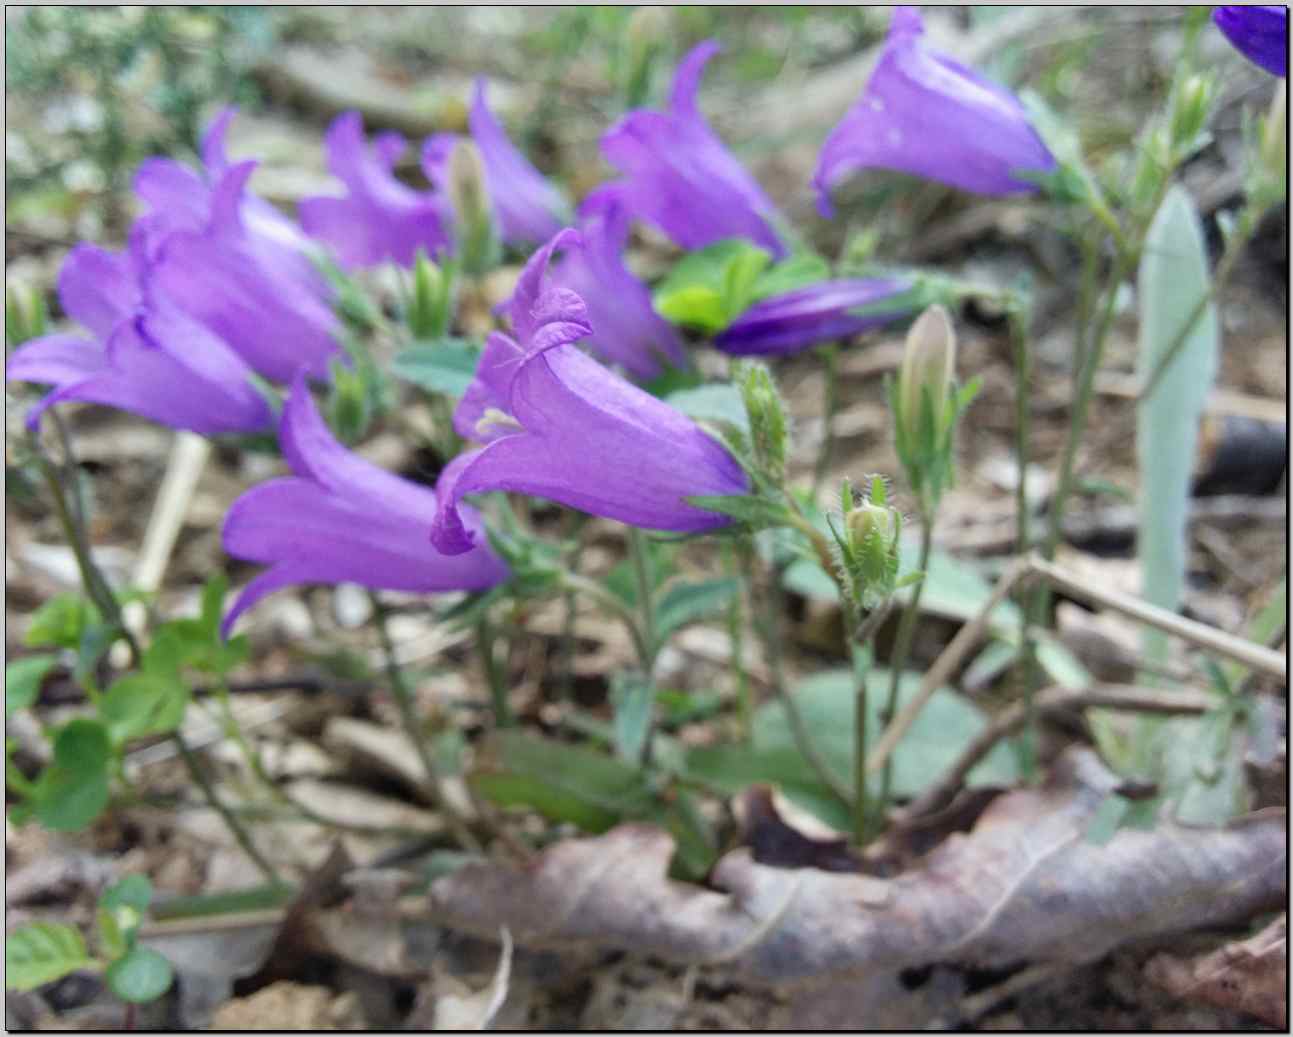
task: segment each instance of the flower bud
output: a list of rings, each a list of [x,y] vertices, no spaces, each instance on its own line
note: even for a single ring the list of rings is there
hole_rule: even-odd
[[[1211,110],[1216,93],[1216,81],[1211,75],[1194,74],[1184,78],[1177,87],[1171,100],[1170,134],[1172,150],[1179,158],[1184,158],[1198,147],[1200,135],[1203,131]]]
[[[360,439],[367,428],[371,415],[371,410],[367,387],[362,372],[337,361],[332,361],[332,385],[327,404],[329,422],[339,439],[346,443],[353,443]]]
[[[20,285],[7,284],[5,291],[5,337],[7,346],[15,347],[45,334],[47,327],[47,310],[43,294]]]
[[[665,9],[652,6],[643,6],[635,9],[627,21],[624,34],[621,67],[624,71],[623,89],[626,108],[635,108],[645,104],[650,87],[653,65],[663,50],[668,33],[668,14]]]
[[[933,449],[936,443],[925,441],[931,432],[935,440],[941,435],[945,411],[955,373],[955,332],[948,312],[940,303],[926,309],[908,331],[899,376],[897,398],[899,412],[896,416],[900,437],[922,454]]]
[[[429,259],[424,251],[419,248],[415,260],[413,274],[413,295],[408,309],[407,322],[412,335],[418,340],[433,341],[444,337],[448,333],[453,289],[453,270],[452,261],[447,261],[443,267],[438,266]]]
[[[852,596],[859,608],[869,610],[876,608],[893,594],[897,580],[902,514],[887,503],[887,493],[883,479],[877,476],[872,479],[870,494],[867,499],[853,500],[851,489],[846,486],[844,493],[845,538],[842,544],[842,557]]]
[[[455,144],[449,160],[449,197],[454,213],[457,252],[464,271],[471,274],[480,274],[496,264],[499,254],[499,242],[492,205],[487,187],[485,167],[479,149],[471,139],[462,139]]]
[[[785,474],[787,426],[784,406],[767,366],[757,361],[739,364],[733,372],[740,389],[748,418],[751,441],[757,466],[775,486],[782,486]]]

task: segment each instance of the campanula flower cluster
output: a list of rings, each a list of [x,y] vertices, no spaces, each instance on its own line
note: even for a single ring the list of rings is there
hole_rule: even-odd
[[[224,144],[232,110],[220,114],[201,141],[201,169],[160,157],[143,163],[133,185],[144,208],[120,254],[82,243],[69,253],[57,283],[62,311],[85,330],[46,335],[21,346],[8,360],[7,378],[53,387],[28,415],[33,426],[50,405],[76,400],[117,407],[167,425],[208,435],[275,431],[291,474],[251,489],[234,503],[223,528],[228,554],[267,567],[241,594],[225,627],[268,593],[290,584],[343,581],[414,592],[487,589],[510,573],[470,496],[502,491],[530,495],[647,529],[687,535],[721,529],[733,518],[692,504],[754,493],[750,465],[710,432],[640,386],[692,363],[684,334],[655,308],[650,287],[627,265],[626,252],[634,224],[646,224],[691,253],[738,240],[780,272],[804,257],[782,214],[705,118],[698,103],[702,76],[721,48],[711,39],[681,58],[664,109],[633,108],[604,131],[599,150],[616,175],[577,205],[530,162],[489,107],[485,80],[475,82],[465,135],[439,132],[417,145],[390,131],[369,135],[358,112],[343,113],[327,129],[324,152],[338,193],[305,198],[292,219],[250,191],[255,161],[231,161]],[[489,334],[452,418],[453,430],[470,447],[445,461],[434,487],[411,483],[360,458],[335,439],[310,393],[349,360],[334,268],[351,277],[386,263],[426,271],[426,262],[498,257],[503,247],[528,260],[502,313],[511,327]],[[822,216],[833,217],[832,189],[866,169],[898,171],[980,194],[1035,193],[1059,164],[1013,94],[929,46],[918,10],[896,7],[880,60],[854,106],[825,139],[811,184]],[[840,341],[912,316],[924,304],[907,274],[772,281],[766,290],[741,280],[740,267],[722,287],[731,309],[711,345],[734,356],[777,356]],[[1222,8],[1216,22],[1245,54],[1280,75],[1285,74],[1283,8]],[[408,173],[420,168],[426,184],[415,187]]]

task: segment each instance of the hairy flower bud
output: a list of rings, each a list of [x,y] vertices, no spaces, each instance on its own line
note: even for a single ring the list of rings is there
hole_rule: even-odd
[[[900,512],[888,504],[886,487],[883,479],[877,475],[872,479],[868,498],[855,499],[851,487],[845,484],[843,496],[844,535],[838,538],[842,567],[853,603],[861,610],[868,611],[884,603],[894,592],[897,582],[902,517]]]
[[[747,414],[756,463],[761,471],[766,474],[774,485],[779,486],[784,482],[786,454],[787,426],[784,406],[768,368],[760,362],[747,362],[741,364],[734,373],[741,392]]]
[[[1171,100],[1170,131],[1171,147],[1176,155],[1183,157],[1197,149],[1216,94],[1216,78],[1206,74],[1194,74],[1184,78],[1178,85]]]

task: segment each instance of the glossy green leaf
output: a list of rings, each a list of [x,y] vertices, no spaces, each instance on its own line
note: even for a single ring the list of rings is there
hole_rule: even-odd
[[[5,714],[7,719],[17,711],[31,706],[36,702],[44,677],[59,663],[56,655],[43,654],[24,657],[5,664]]]
[[[45,922],[37,922],[21,926],[5,936],[5,981],[7,989],[30,990],[63,977],[90,964],[85,942],[79,931],[68,925]]]

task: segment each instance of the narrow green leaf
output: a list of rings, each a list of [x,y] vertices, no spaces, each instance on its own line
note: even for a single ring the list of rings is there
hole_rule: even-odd
[[[168,990],[174,979],[173,969],[165,957],[152,949],[136,947],[110,965],[105,973],[105,981],[108,987],[116,996],[129,1003],[141,1003],[155,1000]]]
[[[47,674],[58,664],[56,655],[42,654],[21,658],[5,664],[5,715],[7,720],[18,710],[32,706],[37,700],[42,683]]]
[[[725,514],[756,528],[779,526],[787,524],[788,513],[783,503],[759,496],[730,495],[726,496],[692,496],[686,498],[686,502],[696,507]]]
[[[613,730],[616,753],[627,763],[636,764],[641,758],[651,724],[654,701],[654,689],[652,684],[642,673],[634,671],[617,673],[612,676],[610,688],[610,700],[613,710]]]
[[[7,934],[5,942],[5,980],[7,989],[30,990],[63,977],[90,964],[85,942],[78,930],[68,925],[45,922],[37,922],[22,926]]]
[[[739,581],[734,578],[717,578],[695,582],[677,582],[670,586],[656,603],[656,634],[662,642],[675,631],[688,624],[715,614],[728,607],[740,591]]]

